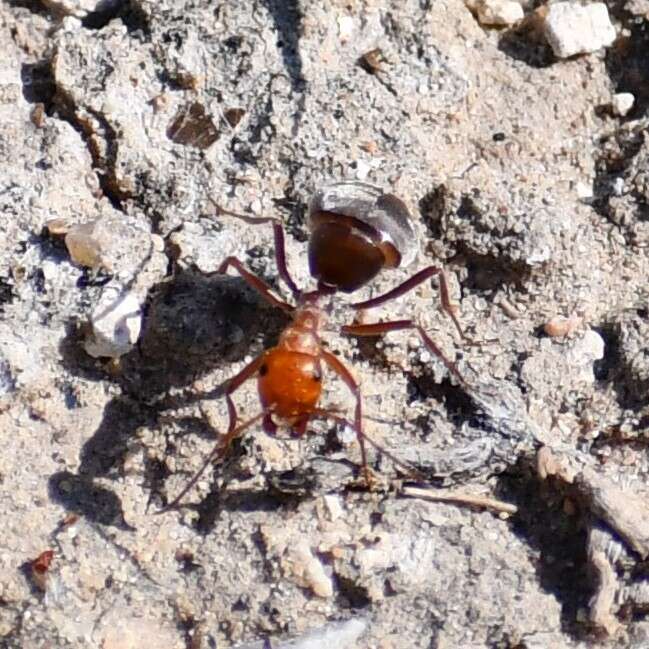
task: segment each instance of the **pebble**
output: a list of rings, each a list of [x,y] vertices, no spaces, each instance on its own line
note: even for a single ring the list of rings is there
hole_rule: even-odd
[[[625,180],[621,177],[617,177],[612,181],[611,186],[612,191],[615,196],[622,196],[625,190]]]
[[[555,316],[545,323],[543,327],[545,333],[551,337],[565,337],[575,332],[583,323],[583,319],[575,314],[573,314],[568,317],[559,316]]]
[[[575,380],[581,381],[585,383],[592,383],[595,379],[593,371],[593,362],[603,359],[605,350],[605,343],[600,334],[593,330],[587,330],[581,339],[576,339],[571,348],[566,351],[566,358],[569,366],[575,370]]]
[[[102,241],[96,231],[96,221],[91,223],[81,224],[71,227],[65,237],[65,243],[71,258],[74,263],[81,266],[92,268],[98,268],[102,263]]]
[[[117,284],[108,284],[104,289],[101,297],[91,316],[90,323],[93,330],[84,342],[84,347],[87,353],[94,357],[102,357],[117,358],[129,352],[137,341],[141,330],[141,324],[142,314],[139,300],[135,295],[129,292],[124,293]]]
[[[354,18],[351,16],[342,16],[338,18],[338,28],[340,40],[343,42],[346,42],[350,40],[353,34],[354,30]]]
[[[344,649],[358,646],[357,641],[368,628],[368,622],[362,618],[353,618],[346,621],[334,622],[310,631],[298,638],[285,641],[272,640],[272,647],[279,649]],[[239,645],[234,649],[264,649],[266,645],[263,640]]]
[[[593,330],[589,330],[584,333],[583,338],[574,347],[573,352],[582,358],[583,358],[585,363],[592,363],[593,361],[600,360],[604,357],[605,347],[605,343],[600,334]]]
[[[60,14],[76,16],[78,18],[83,18],[90,13],[98,11],[109,11],[120,3],[116,0],[108,0],[108,2],[101,0],[43,0],[43,4],[49,9]]]
[[[293,572],[296,577],[317,596],[323,598],[329,598],[333,596],[333,586],[332,581],[325,571],[323,564],[312,554],[311,550],[306,541],[302,541],[297,544],[291,553]]]
[[[618,116],[626,116],[633,107],[635,100],[633,93],[624,92],[615,94],[612,98],[611,104],[612,112]]]
[[[469,0],[466,5],[475,13],[480,24],[490,26],[509,26],[521,21],[524,17],[523,9],[520,3],[513,0]]]
[[[329,516],[330,521],[335,521],[343,515],[344,511],[342,506],[340,497],[331,494],[323,495],[323,500]]]
[[[336,431],[336,436],[339,442],[344,446],[348,446],[353,443],[357,440],[357,435],[355,430],[352,425],[345,424],[337,426]]]
[[[573,2],[558,2],[549,6],[544,23],[544,32],[547,40],[557,58],[567,58],[577,54],[594,52],[603,47],[609,46],[616,38],[615,28],[610,21],[606,5],[600,2],[584,5]]]
[[[371,169],[370,165],[362,160],[356,160],[356,169],[355,176],[357,180],[364,181],[367,177]]]
[[[593,191],[592,184],[581,182],[577,182],[575,186],[576,191],[577,195],[580,200],[588,200],[593,198]]]

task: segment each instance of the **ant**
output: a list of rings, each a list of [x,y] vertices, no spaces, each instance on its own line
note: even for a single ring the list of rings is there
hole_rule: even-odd
[[[396,464],[404,465],[364,435],[362,429],[362,402],[360,386],[352,374],[336,356],[323,348],[319,334],[333,303],[331,298],[339,292],[351,293],[366,285],[384,268],[394,268],[412,263],[417,251],[417,238],[407,206],[398,198],[372,185],[354,181],[345,181],[330,185],[316,192],[310,203],[308,211],[309,238],[308,255],[310,274],[317,282],[316,290],[304,291],[298,288],[288,270],[285,252],[284,231],[280,221],[272,217],[255,218],[229,212],[215,204],[220,212],[254,224],[272,222],[277,273],[291,292],[294,304],[277,297],[266,282],[246,269],[238,257],[228,256],[213,274],[225,274],[231,267],[268,302],[291,316],[292,321],[282,332],[276,346],[266,350],[225,383],[223,390],[228,410],[229,426],[201,467],[180,493],[162,512],[176,506],[194,485],[210,463],[223,458],[232,441],[261,418],[265,433],[275,435],[279,424],[290,428],[294,437],[303,437],[311,417],[327,417],[349,424],[344,418],[318,406],[323,380],[323,364],[339,376],[352,393],[356,401],[353,424],[360,447],[365,482],[371,486],[365,442],[377,447]],[[461,338],[466,339],[449,298],[448,283],[441,267],[427,266],[393,289],[377,297],[348,305],[356,311],[377,307],[406,293],[433,276],[438,276],[442,309],[452,320]],[[419,324],[413,318],[364,324],[351,324],[341,327],[342,334],[357,336],[375,336],[397,330],[416,330],[427,348],[438,357],[461,384],[467,385],[454,363],[447,358]],[[262,409],[260,413],[240,424],[232,396],[244,383],[256,376]]]

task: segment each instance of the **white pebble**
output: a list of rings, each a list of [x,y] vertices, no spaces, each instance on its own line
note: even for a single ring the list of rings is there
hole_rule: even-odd
[[[351,37],[353,33],[354,29],[354,21],[353,17],[349,16],[342,16],[338,18],[338,27],[340,40],[344,42],[348,41]]]
[[[355,429],[350,425],[344,424],[344,425],[337,427],[336,434],[338,440],[343,446],[347,446],[354,442],[358,438]]]
[[[343,515],[344,511],[339,497],[329,494],[323,496],[323,500],[329,516],[330,521],[335,521]]]
[[[92,332],[84,342],[84,346],[88,354],[94,357],[106,357],[117,358],[129,352],[138,339],[141,328],[141,310],[139,301],[133,293],[123,293],[121,288],[114,284],[109,284],[105,287],[99,302],[90,319]]]
[[[604,357],[605,347],[605,343],[600,334],[593,330],[589,330],[585,332],[580,344],[576,346],[576,351],[582,354],[587,361],[593,361],[602,359]]]
[[[613,181],[611,185],[614,196],[622,196],[624,192],[625,188],[625,180],[621,177],[616,177]]]
[[[584,182],[578,182],[576,185],[576,190],[578,198],[582,200],[586,200],[593,197],[593,193],[592,184],[582,183]]]
[[[558,2],[549,6],[545,20],[544,29],[546,38],[557,58],[566,58],[577,54],[593,52],[612,43],[616,36],[615,28],[610,21],[606,5],[600,2],[584,5],[572,2]]]
[[[367,177],[371,169],[370,165],[362,160],[356,160],[356,171],[355,175],[357,180],[364,181]]]
[[[615,94],[612,98],[611,105],[613,113],[619,116],[626,116],[632,108],[634,104],[635,98],[632,93],[625,92]]]
[[[262,204],[259,198],[257,198],[251,202],[250,206],[250,210],[253,214],[257,215],[261,213],[262,211]]]

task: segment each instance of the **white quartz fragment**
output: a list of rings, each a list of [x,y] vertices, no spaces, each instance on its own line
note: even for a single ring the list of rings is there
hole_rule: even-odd
[[[566,58],[577,54],[594,52],[603,47],[609,46],[616,38],[615,28],[610,21],[606,5],[600,2],[584,5],[573,2],[558,2],[549,6],[545,17],[544,32],[547,40],[557,58]]]
[[[611,105],[614,114],[620,116],[626,116],[632,108],[636,99],[632,93],[623,92],[615,94],[612,98]]]
[[[104,357],[117,358],[129,352],[137,341],[141,328],[141,308],[139,300],[133,293],[125,292],[116,284],[108,284],[104,289],[101,297],[91,316],[90,322],[92,330],[84,343],[85,350],[93,357]]]

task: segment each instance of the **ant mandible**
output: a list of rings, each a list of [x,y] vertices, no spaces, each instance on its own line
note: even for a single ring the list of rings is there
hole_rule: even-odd
[[[342,362],[323,347],[319,334],[332,304],[330,298],[339,292],[351,293],[366,285],[384,268],[394,268],[411,263],[416,255],[418,242],[408,209],[400,199],[372,185],[354,181],[346,181],[333,184],[317,191],[310,203],[308,213],[309,236],[308,255],[310,274],[317,282],[317,289],[310,291],[299,290],[287,268],[283,227],[278,219],[249,217],[229,212],[217,206],[220,211],[252,223],[272,223],[278,273],[291,292],[295,304],[277,298],[267,283],[246,269],[238,257],[228,256],[214,273],[223,275],[231,267],[268,302],[291,316],[292,321],[282,332],[276,346],[266,350],[225,383],[223,390],[228,408],[229,426],[201,467],[180,493],[164,510],[177,505],[193,486],[210,463],[223,457],[232,441],[251,425],[262,418],[265,433],[275,434],[279,423],[290,428],[294,437],[302,437],[312,416],[328,417],[345,422],[331,411],[318,407],[323,377],[323,363],[339,376],[353,394],[356,401],[353,424],[360,447],[364,475],[367,485],[371,484],[365,441],[375,444],[362,433],[362,400],[359,384]],[[427,266],[393,289],[377,297],[348,305],[356,311],[377,307],[406,293],[433,276],[438,276],[442,309],[451,318],[462,338],[463,332],[450,301],[447,280],[441,267]],[[351,324],[341,327],[342,334],[357,336],[375,336],[397,330],[415,330],[427,348],[438,357],[462,385],[466,383],[454,364],[447,358],[419,324],[411,318],[365,324]],[[257,379],[262,412],[240,424],[232,394],[254,375]]]

